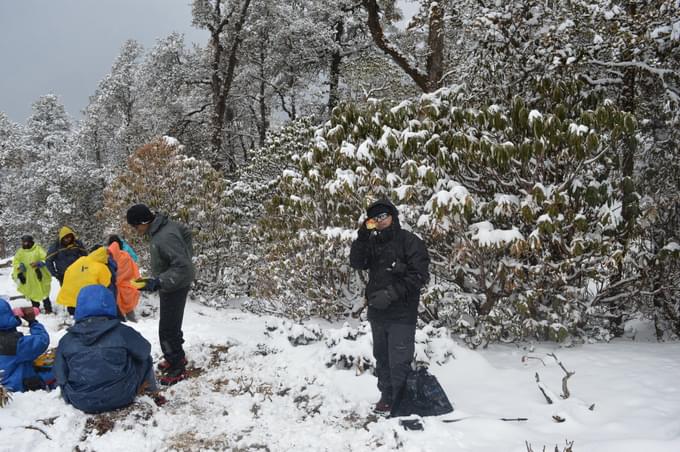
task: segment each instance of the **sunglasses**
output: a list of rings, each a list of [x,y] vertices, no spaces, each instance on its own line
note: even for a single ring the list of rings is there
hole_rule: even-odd
[[[372,218],[373,220],[378,221],[378,222],[383,221],[389,217],[391,215],[388,213],[382,213]]]

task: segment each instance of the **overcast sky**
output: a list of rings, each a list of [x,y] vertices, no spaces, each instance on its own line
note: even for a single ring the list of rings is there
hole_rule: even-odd
[[[70,116],[80,120],[80,111],[85,108],[99,81],[108,73],[125,39],[135,39],[147,49],[153,46],[156,40],[177,31],[185,34],[187,42],[207,43],[208,33],[191,27],[191,0],[0,0],[0,111],[7,113],[11,120],[23,123],[30,114],[32,103],[45,94],[52,93],[58,95]]]

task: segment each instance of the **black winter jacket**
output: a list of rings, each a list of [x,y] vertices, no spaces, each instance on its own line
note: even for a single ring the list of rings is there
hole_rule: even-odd
[[[372,232],[367,239],[358,238],[352,243],[350,253],[350,265],[356,269],[369,271],[369,280],[364,293],[368,300],[375,291],[388,289],[397,296],[385,310],[368,307],[368,320],[373,321],[390,321],[398,323],[416,324],[421,288],[429,281],[429,254],[425,243],[411,232],[401,229],[396,208],[392,203],[386,200],[381,200],[372,205],[382,204],[392,210],[393,224],[385,230]],[[395,274],[394,268],[404,267],[398,264],[406,264],[404,273]]]
[[[172,292],[190,286],[195,277],[195,268],[192,262],[193,250],[192,234],[188,226],[168,219],[164,214],[156,213],[155,217],[150,226],[148,232],[151,237],[151,268],[153,275],[160,279],[160,290],[164,292]]]

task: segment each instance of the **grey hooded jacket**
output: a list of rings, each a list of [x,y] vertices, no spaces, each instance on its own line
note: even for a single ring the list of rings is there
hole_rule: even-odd
[[[160,279],[160,290],[164,292],[171,292],[188,287],[195,277],[195,269],[192,262],[193,251],[191,231],[186,225],[170,220],[167,216],[157,212],[155,217],[150,226],[149,231],[151,239],[151,266],[152,274]]]

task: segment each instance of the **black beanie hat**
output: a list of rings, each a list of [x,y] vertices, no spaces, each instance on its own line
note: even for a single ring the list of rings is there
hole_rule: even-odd
[[[382,204],[376,204],[372,206],[367,210],[367,216],[370,218],[374,218],[383,213],[387,213],[392,216],[392,210],[388,205]]]
[[[138,225],[147,224],[154,220],[154,215],[145,204],[136,204],[129,208],[127,212],[127,223],[134,226]]]
[[[29,242],[34,243],[34,240],[32,236],[28,234],[24,235],[23,235],[20,240],[23,242]]]

